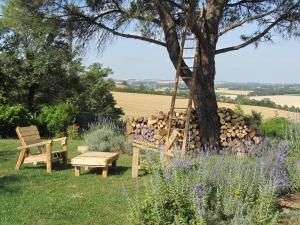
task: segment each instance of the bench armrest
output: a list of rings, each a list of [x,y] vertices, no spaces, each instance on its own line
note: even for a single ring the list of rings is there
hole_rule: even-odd
[[[26,145],[16,148],[18,149],[26,149],[34,147],[45,146],[47,144],[52,144],[52,140],[47,140],[49,141],[43,141],[38,143]]]
[[[58,138],[52,139],[53,142],[57,142],[61,141],[62,142],[66,142],[67,141],[67,137],[61,137],[63,138]]]

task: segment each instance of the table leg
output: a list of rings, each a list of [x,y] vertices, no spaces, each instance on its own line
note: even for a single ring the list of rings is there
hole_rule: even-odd
[[[139,165],[139,149],[137,148],[133,148],[133,152],[132,165],[132,178],[136,178],[138,177]]]
[[[107,166],[103,168],[102,175],[104,177],[108,177],[108,166]]]
[[[117,164],[117,160],[116,160],[112,162],[112,168],[115,169]]]
[[[80,166],[75,166],[75,176],[80,176]]]

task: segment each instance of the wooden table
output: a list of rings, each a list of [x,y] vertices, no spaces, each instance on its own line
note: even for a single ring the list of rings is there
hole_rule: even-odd
[[[71,159],[71,163],[75,168],[75,176],[80,176],[80,171],[81,167],[87,167],[91,168],[102,167],[103,169],[102,176],[107,178],[108,174],[108,167],[111,162],[113,168],[117,167],[116,166],[116,163],[119,157],[119,153],[103,152],[93,152],[89,151],[84,153],[83,153]]]

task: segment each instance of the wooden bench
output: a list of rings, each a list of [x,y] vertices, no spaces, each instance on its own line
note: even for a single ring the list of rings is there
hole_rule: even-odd
[[[158,146],[154,144],[136,141],[133,142],[133,146],[132,167],[132,178],[137,178],[138,176],[139,170],[141,166],[140,165],[140,153],[142,150],[154,152],[160,154],[160,158],[162,161],[166,161],[164,160],[165,158],[167,162],[168,161],[174,157],[174,152],[173,145],[174,143],[180,135],[180,133],[175,129],[174,129],[169,138],[166,139],[165,146],[165,152],[161,152],[158,150]],[[183,152],[182,155],[184,154]]]
[[[46,168],[48,173],[51,173],[52,167],[52,161],[59,158],[63,159],[64,166],[67,167],[67,156],[68,148],[67,137],[53,139],[51,140],[42,140],[40,136],[39,132],[36,126],[30,126],[26,127],[17,127],[16,130],[19,140],[22,146],[17,148],[21,151],[20,152],[16,165],[15,169],[18,171],[23,164],[29,164],[46,163]],[[54,142],[60,142],[62,148],[54,151],[52,146]],[[37,147],[38,151],[35,155],[32,150],[32,149]]]
[[[71,163],[75,168],[75,176],[80,176],[80,171],[81,167],[84,167],[95,168],[99,167],[103,168],[102,176],[105,177],[109,176],[108,175],[108,170],[109,164],[112,164],[113,169],[114,168],[116,167],[116,163],[119,157],[119,153],[103,152],[88,151],[88,152],[83,153],[71,159]]]

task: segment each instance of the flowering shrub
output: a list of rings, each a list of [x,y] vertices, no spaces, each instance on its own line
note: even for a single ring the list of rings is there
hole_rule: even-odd
[[[80,138],[80,126],[76,124],[72,125],[67,128],[67,133],[68,137],[75,140]]]
[[[277,219],[277,199],[279,194],[290,188],[290,182],[285,165],[287,154],[288,143],[281,143],[275,151],[267,150],[261,152],[261,146],[257,146],[257,154],[253,153],[252,157],[239,158],[231,154],[221,155],[203,153],[195,158],[174,158],[173,163],[169,166],[160,165],[153,168],[150,183],[146,185],[146,194],[144,200],[135,202],[131,198],[130,205],[132,209],[130,219],[132,224],[227,224],[262,224],[275,224]],[[274,147],[272,143],[266,144],[265,142],[264,146]]]
[[[131,149],[131,144],[127,141],[125,136],[122,127],[111,121],[106,119],[98,119],[100,120],[96,123],[90,125],[89,128],[84,134],[85,143],[86,143],[90,150],[97,151],[105,152],[114,151],[125,151],[129,152]]]
[[[290,146],[290,148],[288,152],[287,153],[287,160],[286,167],[291,181],[291,185],[292,189],[296,191],[300,191],[300,125],[297,123],[291,123],[287,132],[286,137],[287,140]]]

